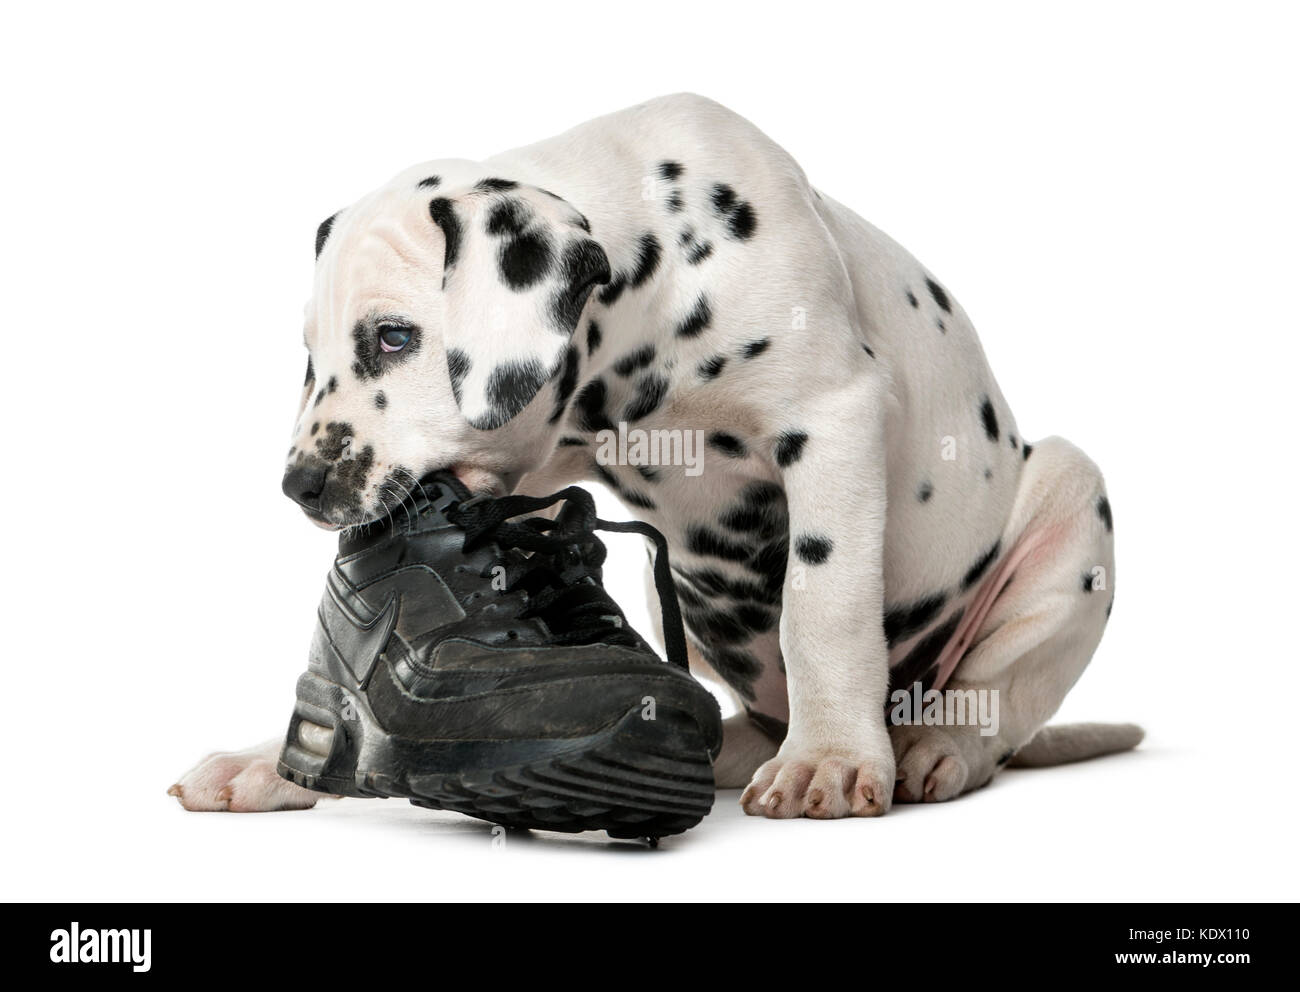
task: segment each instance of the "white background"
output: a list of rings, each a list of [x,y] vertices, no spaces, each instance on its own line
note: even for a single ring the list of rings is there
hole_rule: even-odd
[[[1297,21],[1285,4],[725,4],[498,3],[295,4],[8,6],[0,36],[5,142],[0,233],[5,293],[3,560],[6,683],[3,896],[42,899],[554,898],[1087,899],[1296,898],[1296,543]],[[1062,433],[1103,466],[1115,514],[1119,568],[1115,614],[1097,657],[1059,716],[1142,721],[1150,737],[1138,753],[1062,769],[1004,774],[989,789],[947,805],[899,809],[879,821],[771,822],[741,817],[729,792],[700,827],[654,852],[589,836],[536,835],[493,849],[486,824],[389,801],[324,803],[312,812],[259,815],[185,814],[164,791],[201,754],[282,734],[333,546],[277,490],[302,375],[301,310],[311,288],[313,230],[324,217],[417,160],[485,156],[664,92],[704,92],[751,118],[797,157],[815,183],[908,245],[966,306],[1027,439]],[[616,537],[610,587],[644,629],[640,542]]]

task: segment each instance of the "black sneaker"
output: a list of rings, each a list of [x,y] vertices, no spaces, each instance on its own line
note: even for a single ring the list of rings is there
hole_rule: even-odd
[[[662,535],[645,523],[610,523],[597,519],[591,495],[576,486],[543,498],[471,496],[454,476],[441,472],[425,480],[396,513],[398,524],[372,525],[344,536],[321,603],[307,671],[297,682],[297,702],[278,767],[281,776],[310,789],[348,796],[402,797],[429,808],[453,810],[508,826],[566,831],[604,829],[613,837],[656,837],[685,831],[709,813],[715,792],[711,765],[722,741],[717,701],[687,672],[685,642]],[[596,528],[641,533],[657,544],[655,571],[669,661],[665,663],[632,628],[600,583],[605,548],[592,532]],[[565,502],[554,521],[540,517],[514,518]]]

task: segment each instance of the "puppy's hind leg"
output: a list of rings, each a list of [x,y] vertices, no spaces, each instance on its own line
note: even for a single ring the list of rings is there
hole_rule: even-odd
[[[1052,438],[1035,445],[1002,546],[1007,550],[965,611],[981,617],[966,630],[960,627],[939,658],[933,678],[953,701],[960,692],[964,720],[936,725],[892,725],[890,732],[898,763],[895,798],[903,802],[943,801],[984,785],[1022,749],[1033,759],[1036,734],[1056,710],[1088,664],[1103,634],[1113,593],[1114,563],[1111,511],[1099,470],[1082,452],[1062,439]],[[1090,725],[1078,728],[1052,728],[1051,750],[1058,760],[1075,760],[1134,746],[1142,738],[1139,727]],[[992,718],[984,726],[969,717],[975,712]]]

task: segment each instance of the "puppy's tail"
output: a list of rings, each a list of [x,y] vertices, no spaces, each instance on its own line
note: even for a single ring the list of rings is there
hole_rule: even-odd
[[[1018,750],[1008,763],[1010,767],[1043,767],[1075,762],[1132,749],[1142,741],[1145,735],[1144,729],[1134,724],[1078,723],[1042,727],[1030,741]]]

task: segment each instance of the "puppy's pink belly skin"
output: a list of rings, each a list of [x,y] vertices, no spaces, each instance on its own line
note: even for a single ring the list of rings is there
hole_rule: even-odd
[[[1053,543],[1053,536],[1045,530],[1030,530],[1021,534],[1009,550],[1001,554],[995,567],[978,585],[949,602],[937,618],[923,630],[894,646],[890,654],[891,669],[907,658],[911,651],[934,630],[938,629],[960,610],[961,619],[937,655],[934,678],[930,688],[942,689],[963,657],[979,637],[991,611],[1013,576],[1031,556],[1041,553]]]

